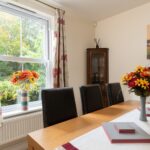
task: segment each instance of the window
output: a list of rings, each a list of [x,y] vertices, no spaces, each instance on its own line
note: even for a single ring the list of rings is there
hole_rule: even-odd
[[[0,98],[2,107],[13,105],[17,103],[17,87],[11,84],[9,80],[13,72],[20,70],[34,70],[40,74],[40,78],[37,83],[29,92],[29,97],[30,101],[38,101],[40,98],[40,90],[45,87],[48,82],[47,77],[47,72],[49,71],[48,64],[48,38],[48,24],[49,24],[48,20],[36,16],[32,14],[26,10],[22,10],[11,7],[0,5]]]

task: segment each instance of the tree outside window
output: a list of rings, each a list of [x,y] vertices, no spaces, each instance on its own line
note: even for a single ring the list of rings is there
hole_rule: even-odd
[[[32,89],[29,93],[29,97],[30,101],[34,101],[39,100],[39,95],[41,88],[45,87],[46,71],[46,67],[47,59],[49,59],[45,57],[46,52],[48,48],[47,43],[47,21],[43,19],[43,20],[40,19],[35,17],[31,17],[28,15],[22,15],[17,14],[12,11],[6,9],[6,11],[4,11],[0,10],[0,98],[2,106],[12,105],[17,103],[17,90],[19,90],[16,86],[12,85],[9,80],[13,72],[20,70],[33,70],[39,73],[40,77],[37,83]]]

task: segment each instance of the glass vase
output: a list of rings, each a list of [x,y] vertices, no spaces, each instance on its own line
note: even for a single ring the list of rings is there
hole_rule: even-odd
[[[140,102],[141,106],[140,111],[140,119],[141,121],[145,121],[146,122],[147,121],[146,112],[146,106],[145,108],[146,102],[146,97],[140,96]]]

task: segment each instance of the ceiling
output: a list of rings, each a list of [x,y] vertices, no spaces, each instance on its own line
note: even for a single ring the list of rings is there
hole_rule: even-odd
[[[92,21],[97,21],[114,15],[122,12],[136,7],[146,3],[150,2],[150,0],[52,0],[54,1],[65,7],[69,8],[73,11],[79,14],[83,17],[85,17]],[[49,0],[50,3],[51,0]]]

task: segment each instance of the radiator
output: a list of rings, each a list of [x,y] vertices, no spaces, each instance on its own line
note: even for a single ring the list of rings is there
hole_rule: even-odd
[[[11,118],[4,120],[2,127],[0,127],[0,145],[8,143],[19,139],[22,138],[26,137],[28,133],[39,129],[43,128],[42,112],[35,112],[33,113],[32,113],[16,117]]]

